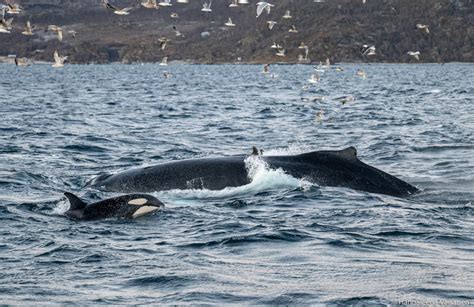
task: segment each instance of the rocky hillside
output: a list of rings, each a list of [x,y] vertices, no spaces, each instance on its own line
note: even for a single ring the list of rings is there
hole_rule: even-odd
[[[269,15],[265,12],[256,19],[256,0],[249,0],[250,4],[229,8],[230,0],[213,0],[211,13],[201,12],[202,4],[207,0],[189,0],[190,4],[180,4],[172,0],[173,6],[154,9],[137,8],[126,16],[119,16],[103,7],[100,0],[9,0],[23,6],[24,12],[14,18],[12,34],[0,33],[0,57],[10,54],[42,60],[52,61],[52,52],[57,49],[60,53],[69,55],[70,62],[76,63],[141,62],[155,62],[168,55],[169,59],[203,63],[235,62],[239,57],[244,62],[295,62],[302,50],[297,48],[303,40],[309,48],[309,57],[314,63],[329,58],[334,62],[413,62],[417,60],[407,55],[407,51],[421,51],[420,62],[474,61],[474,0],[367,0],[365,5],[361,0],[327,0],[321,4],[310,0],[268,0],[275,5]],[[54,34],[44,31],[50,23],[60,26],[64,29],[64,39],[60,43]],[[363,44],[376,45],[376,55],[367,58],[361,55],[360,48]],[[284,46],[287,52],[286,57],[278,57],[270,47],[274,41]],[[30,20],[35,27],[33,36],[21,35],[26,20]],[[109,0],[117,7],[138,5],[136,0]],[[159,37],[166,37],[172,40],[163,51],[160,47]],[[429,25],[429,34],[415,28],[417,23]],[[273,20],[278,22],[272,30],[267,29],[266,20]],[[185,38],[174,36],[173,25],[184,34]],[[227,28],[224,24],[230,16],[236,26]],[[291,10],[292,19],[282,18],[286,10]],[[288,33],[289,27],[296,25],[299,33]],[[74,30],[78,33],[74,39],[68,30]],[[179,13],[179,18],[171,18],[170,13]]]

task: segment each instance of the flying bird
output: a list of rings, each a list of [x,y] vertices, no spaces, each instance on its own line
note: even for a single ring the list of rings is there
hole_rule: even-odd
[[[227,22],[225,24],[226,26],[231,27],[235,27],[235,25],[230,17],[229,17]]]
[[[121,9],[116,7],[109,3],[108,0],[104,0],[105,7],[113,11],[114,14],[121,15],[129,15],[131,10],[133,10],[135,7],[136,6],[123,8]]]
[[[54,25],[49,25],[47,31],[55,32],[57,35],[58,40],[61,42],[63,39],[63,31],[61,27]]]
[[[185,36],[178,30],[177,30],[176,26],[174,26],[172,27],[175,33],[175,36],[178,37],[184,38]]]
[[[7,10],[6,10],[8,14],[20,14],[22,11],[22,7],[20,5],[16,4],[8,4]]]
[[[168,6],[172,6],[171,0],[164,0],[162,1],[161,1],[157,4],[160,6],[164,6],[164,7]]]
[[[165,37],[162,37],[158,39],[158,40],[160,44],[160,49],[163,50],[165,49],[167,45],[171,40]]]
[[[288,32],[293,33],[298,33],[298,31],[295,25],[292,25]]]
[[[292,18],[291,13],[289,10],[286,10],[285,13],[282,18],[286,19],[290,19]]]
[[[376,54],[375,52],[376,48],[373,44],[372,46],[367,45],[363,45],[361,49],[361,51],[362,55],[367,56],[371,56]]]
[[[232,0],[232,3],[228,6],[231,7],[238,7],[238,1],[236,0]]]
[[[211,6],[212,2],[211,0],[209,3],[204,3],[203,5],[203,9],[202,7],[201,11],[206,12],[212,12]]]
[[[60,56],[57,50],[56,52],[55,50],[54,55],[54,65],[53,63],[52,67],[59,68],[64,66],[64,62],[67,60],[68,56]]]
[[[269,30],[272,30],[275,24],[277,24],[277,22],[273,21],[267,21],[267,25]]]
[[[274,5],[267,2],[262,2],[264,1],[257,3],[257,14],[256,16],[257,18],[262,14],[263,10],[266,10],[268,15],[270,13],[271,7],[274,7]]]
[[[142,6],[148,9],[157,9],[159,8],[157,4],[157,1],[155,0],[146,0],[146,1],[141,3]]]
[[[416,28],[419,30],[427,34],[429,34],[430,33],[429,28],[429,26],[427,25],[422,24],[418,24],[417,23]]]
[[[414,51],[411,51],[407,52],[408,55],[413,57],[417,60],[419,61],[420,60],[419,57],[420,53],[419,51],[413,52]]]
[[[25,29],[21,34],[28,36],[32,36],[33,34],[31,25],[30,21],[27,21],[25,27]]]

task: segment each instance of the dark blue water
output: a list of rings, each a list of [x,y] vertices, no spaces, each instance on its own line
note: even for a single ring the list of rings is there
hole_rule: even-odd
[[[68,66],[57,70],[45,65],[23,69],[1,64],[0,181],[0,303],[156,304],[207,303],[262,304],[367,303],[430,302],[462,304],[474,301],[474,125],[473,96],[474,66],[469,64],[438,65],[343,65],[345,72],[327,71],[315,87],[307,82],[314,69],[310,66],[271,66],[276,78],[263,75],[260,66],[208,66],[172,65],[165,68],[174,74],[169,80],[162,77],[163,66],[151,65]],[[408,200],[339,188],[318,187],[279,172],[258,167],[250,185],[219,191],[172,191],[153,194],[167,204],[164,212],[134,220],[71,221],[62,216],[68,206],[61,193],[71,191],[91,201],[116,195],[84,188],[85,184],[100,172],[111,172],[178,159],[249,153],[253,144],[265,150],[265,154],[293,154],[313,150],[357,147],[361,160],[399,177],[424,190]],[[344,105],[334,99],[351,94],[356,100]],[[368,74],[366,81],[355,75],[357,68],[363,68]],[[322,123],[314,117],[322,109]],[[324,101],[310,100],[323,95]]]

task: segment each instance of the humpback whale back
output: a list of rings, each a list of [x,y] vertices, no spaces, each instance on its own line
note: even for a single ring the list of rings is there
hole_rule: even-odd
[[[240,186],[250,183],[245,161],[248,156],[242,155],[216,158],[204,158],[169,162],[143,168],[134,169],[111,175],[102,175],[93,181],[93,186],[102,190],[118,192],[150,192],[177,189],[199,189],[220,190],[224,188]],[[356,149],[352,147],[337,151],[316,151],[297,155],[281,156],[260,156],[271,169],[281,169],[287,174],[299,179],[304,179],[321,186],[345,187],[369,192],[397,196],[408,196],[417,191],[415,187],[391,175],[364,163],[358,159]]]

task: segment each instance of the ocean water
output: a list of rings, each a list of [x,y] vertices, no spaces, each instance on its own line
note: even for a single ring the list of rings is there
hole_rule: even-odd
[[[341,64],[345,71],[326,71],[317,85],[307,82],[314,69],[310,65],[271,65],[272,76],[262,74],[260,65],[106,65],[69,65],[60,70],[42,65],[22,69],[1,64],[0,149],[0,303],[27,304],[207,304],[396,304],[400,303],[474,304],[474,65],[452,64],[438,65]],[[117,195],[86,188],[86,183],[102,172],[113,172],[180,159],[250,153],[253,145],[264,149],[264,154],[294,154],[314,150],[356,147],[361,160],[417,186],[423,191],[409,198],[398,198],[333,187],[320,187],[260,165],[254,165],[250,185],[218,191],[182,190],[152,193],[167,205],[164,211],[135,220],[113,219],[89,222],[67,220],[63,215],[68,206],[62,192],[71,191],[89,202]],[[354,75],[359,67],[367,72],[366,80]],[[352,95],[355,100],[343,105],[338,98]],[[168,80],[162,76],[165,69],[173,74]],[[315,117],[322,110],[322,118]]]

